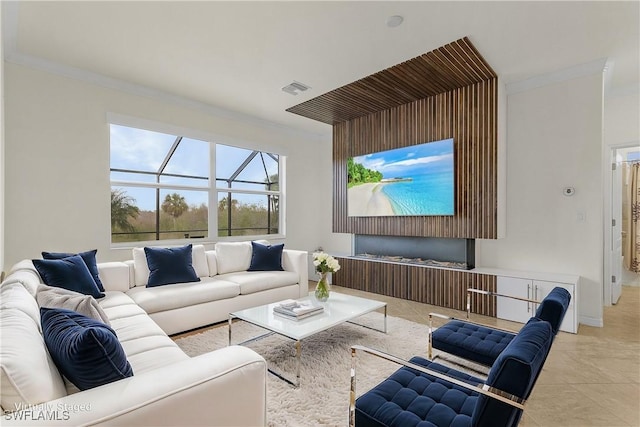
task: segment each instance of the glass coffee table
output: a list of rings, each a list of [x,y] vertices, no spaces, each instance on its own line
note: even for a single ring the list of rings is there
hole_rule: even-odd
[[[273,313],[273,308],[278,302],[255,307],[230,313],[228,322],[229,328],[229,346],[232,342],[232,327],[233,319],[236,318],[270,331],[268,332],[237,344],[242,345],[276,334],[283,336],[295,341],[296,375],[294,380],[290,380],[283,375],[269,368],[269,372],[295,387],[300,387],[300,370],[301,344],[302,340],[323,331],[346,322],[357,324],[364,327],[387,333],[387,307],[386,303],[369,299],[332,292],[328,301],[323,303],[315,302],[312,294],[299,300],[311,300],[324,307],[324,311],[320,314],[315,315],[299,320],[284,318]],[[356,323],[353,319],[373,311],[384,309],[383,328],[379,329]]]

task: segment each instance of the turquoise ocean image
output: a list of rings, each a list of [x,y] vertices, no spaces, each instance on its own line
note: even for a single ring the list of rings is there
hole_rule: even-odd
[[[454,180],[452,172],[448,171],[436,172],[410,176],[413,180],[385,183],[381,190],[388,198],[396,215],[454,215]]]
[[[348,166],[349,187],[347,192],[348,216],[409,216],[432,215],[455,215],[454,143],[453,138],[369,154],[349,159]]]

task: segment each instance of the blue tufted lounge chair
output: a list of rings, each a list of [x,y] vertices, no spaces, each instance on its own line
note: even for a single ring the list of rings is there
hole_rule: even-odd
[[[493,363],[486,382],[474,377],[420,357],[414,357],[408,362],[387,354],[360,346],[352,346],[351,395],[348,425],[360,427],[514,427],[519,423],[525,403],[533,388],[552,344],[554,334],[550,323],[533,317],[511,341]],[[356,392],[356,351],[362,351],[404,365],[388,378],[355,400]]]
[[[498,356],[515,337],[517,332],[484,325],[466,320],[460,320],[430,312],[428,347],[427,358],[433,361],[432,348],[487,366],[491,366]],[[570,302],[570,294],[565,288],[555,287],[539,304],[534,317],[550,322],[555,337],[561,325]],[[512,297],[481,290],[468,289],[467,308],[467,319],[469,318],[470,304],[470,293],[477,293],[491,296],[506,297]],[[434,316],[452,320],[433,331],[432,320]],[[533,302],[538,303],[537,301],[527,300]]]

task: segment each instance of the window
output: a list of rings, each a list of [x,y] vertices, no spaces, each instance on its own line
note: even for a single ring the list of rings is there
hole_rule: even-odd
[[[111,144],[111,229],[112,243],[203,238],[214,238],[218,236],[259,236],[280,233],[280,155],[188,138],[184,136],[166,134],[113,124],[110,126]],[[210,203],[217,203],[217,209],[209,209]]]

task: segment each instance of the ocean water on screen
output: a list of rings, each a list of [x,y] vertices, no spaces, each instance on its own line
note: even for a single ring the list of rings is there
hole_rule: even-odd
[[[387,183],[382,187],[382,191],[388,198],[396,215],[402,215],[406,216],[415,215],[454,215],[454,178],[451,171],[447,171],[443,172],[439,171],[412,176],[412,180],[399,182]]]

